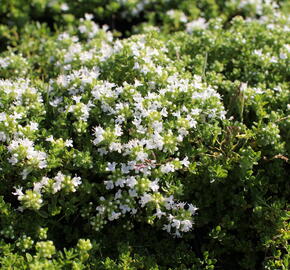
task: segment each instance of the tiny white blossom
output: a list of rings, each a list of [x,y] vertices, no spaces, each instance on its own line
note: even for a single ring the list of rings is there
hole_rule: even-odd
[[[117,213],[113,211],[108,218],[111,222],[112,221],[119,218],[121,215],[121,213]]]
[[[73,140],[70,139],[65,141],[65,146],[68,147],[73,147]]]
[[[180,220],[176,219],[173,219],[172,222],[171,226],[177,228],[175,229],[179,229],[181,224]]]
[[[134,189],[130,189],[129,192],[130,197],[133,197],[131,198],[136,197],[138,196],[138,195],[136,190]]]
[[[185,220],[181,221],[181,231],[183,232],[187,232],[191,230],[192,226],[193,226],[192,221],[188,220]]]
[[[82,183],[81,178],[82,177],[74,177],[72,180],[72,184],[76,187],[77,187]]]
[[[166,214],[159,209],[161,208],[157,208],[156,211],[157,212],[153,215],[156,216],[160,219],[161,217],[165,215]]]
[[[174,172],[175,170],[174,165],[169,163],[165,163],[167,164],[161,166],[160,169],[162,173],[167,173]]]
[[[163,228],[162,229],[167,231],[169,234],[171,230],[171,224],[164,224]]]
[[[199,29],[205,29],[207,26],[206,20],[203,18],[197,18],[199,19],[190,22],[186,24],[186,31],[191,34],[194,30]]]
[[[116,169],[116,167],[117,163],[115,162],[110,163],[112,162],[108,162],[106,170],[109,171],[110,171],[114,172]]]
[[[133,188],[137,183],[137,181],[135,177],[133,176],[132,176],[128,178],[127,179],[126,183],[128,187]]]
[[[182,165],[186,167],[189,167],[187,166],[191,163],[188,161],[188,157],[186,156],[181,162]]]
[[[12,194],[18,196],[18,200],[20,198],[24,195],[23,191],[23,187],[16,187],[18,188],[14,187],[15,191],[16,192],[12,192]]]
[[[104,181],[104,183],[106,187],[107,190],[113,189],[114,187],[114,185],[113,181],[109,180],[110,181]]]
[[[150,184],[149,185],[152,191],[154,192],[158,191],[159,187],[158,183],[158,179],[154,180],[156,181],[150,182]]]
[[[152,196],[149,194],[148,193],[144,193],[142,197],[141,195],[140,201],[141,207],[144,207],[145,205],[146,204],[152,200]]]

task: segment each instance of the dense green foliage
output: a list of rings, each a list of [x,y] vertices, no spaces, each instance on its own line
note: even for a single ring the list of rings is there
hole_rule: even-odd
[[[289,87],[290,23],[287,13],[289,2],[285,1],[153,0],[90,0],[86,1],[44,0],[30,1],[15,0],[0,2],[0,38],[2,42],[0,58],[0,269],[183,269],[251,269],[288,270],[290,265],[290,181],[290,91]]]

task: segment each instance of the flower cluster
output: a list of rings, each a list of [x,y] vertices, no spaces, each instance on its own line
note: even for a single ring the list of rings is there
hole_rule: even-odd
[[[64,67],[63,73],[49,81],[48,94],[30,86],[24,79],[18,83],[2,80],[1,95],[6,101],[4,105],[10,113],[1,113],[1,140],[7,144],[8,163],[13,167],[18,167],[20,177],[28,184],[19,184],[14,193],[22,205],[19,210],[29,209],[38,210],[43,206],[44,197],[54,196],[59,192],[74,193],[81,184],[82,175],[73,177],[61,172],[60,167],[64,163],[72,169],[76,166],[90,171],[95,175],[99,175],[92,163],[98,163],[98,168],[106,175],[103,182],[106,192],[100,196],[89,218],[92,226],[97,230],[102,228],[102,224],[130,215],[139,217],[146,213],[146,222],[163,224],[163,229],[179,237],[182,232],[187,232],[193,228],[193,217],[197,209],[192,203],[180,202],[172,191],[165,191],[170,179],[180,171],[187,172],[191,161],[187,154],[187,144],[191,144],[204,125],[216,125],[225,119],[225,113],[219,95],[214,88],[202,82],[201,76],[182,76],[174,63],[167,55],[168,51],[164,43],[148,35],[139,35],[126,40],[113,42],[112,34],[105,29],[99,29],[87,14],[86,19],[81,21],[79,29],[81,35],[88,34],[86,44],[81,43],[78,38],[67,33],[59,34],[58,60],[52,63],[57,68]],[[41,110],[42,117],[35,118],[29,110]],[[68,121],[70,132],[62,131],[63,121]],[[130,75],[130,80],[120,77],[118,72]],[[85,159],[79,160],[87,154],[89,165],[85,165]],[[119,58],[128,59],[120,65]],[[89,152],[79,152],[84,146]],[[47,124],[48,117],[55,120]],[[82,136],[87,139],[83,146]],[[64,51],[61,47],[69,49]]]
[[[188,204],[189,209],[184,209],[184,204],[175,199],[172,194],[167,194],[162,191],[167,179],[180,170],[186,171],[190,163],[188,156],[182,156],[185,150],[184,141],[188,141],[205,122],[216,124],[218,120],[225,120],[225,112],[215,89],[203,83],[198,75],[192,78],[182,77],[175,67],[172,61],[166,56],[167,48],[160,41],[140,35],[130,39],[112,44],[107,44],[110,54],[100,51],[94,56],[98,65],[90,68],[83,66],[86,62],[82,62],[82,57],[74,63],[74,68],[81,64],[77,70],[65,69],[65,73],[50,81],[50,95],[52,99],[50,105],[59,112],[58,118],[65,117],[70,113],[73,117],[72,125],[76,136],[87,136],[98,156],[98,161],[104,164],[107,178],[104,182],[108,195],[101,196],[98,203],[96,216],[91,218],[91,223],[96,229],[100,229],[107,220],[112,221],[128,214],[137,215],[144,208],[151,220],[158,218],[165,222],[165,230],[180,236],[180,232],[186,232],[192,228],[192,217],[195,213],[196,209],[192,204]],[[130,83],[118,78],[118,59],[122,57],[128,59],[126,72],[135,74]],[[75,40],[75,45],[82,52],[82,45]],[[110,71],[107,70],[107,63],[110,63]],[[93,47],[90,49],[97,52],[98,48]],[[68,63],[65,59],[63,65]]]

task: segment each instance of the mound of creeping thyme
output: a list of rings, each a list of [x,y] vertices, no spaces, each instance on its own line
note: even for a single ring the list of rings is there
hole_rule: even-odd
[[[127,22],[139,15],[141,23],[132,21],[130,37],[125,38],[109,26],[103,25],[97,12],[65,26],[60,24],[53,29],[44,24],[31,22],[20,27],[16,35],[13,27],[3,35],[0,28],[0,38],[9,39],[9,45],[0,55],[0,262],[2,269],[82,269],[183,269],[287,269],[289,257],[289,182],[290,97],[289,84],[289,18],[282,13],[282,1],[229,1],[225,4],[215,1],[201,1],[194,6],[192,1],[109,1],[121,4],[117,9],[108,11],[107,16],[118,13],[118,19]],[[65,1],[53,1],[62,5],[63,18],[53,17],[50,22],[59,22],[68,17]],[[84,10],[92,12],[84,3],[76,13],[77,1],[68,8],[78,16]],[[133,11],[136,5],[150,11],[143,16],[143,11]]]
[[[19,211],[45,211],[50,214],[50,206],[52,199],[57,206],[71,193],[82,192],[90,194],[93,200],[85,205],[75,197],[76,203],[80,204],[81,216],[89,221],[93,229],[100,230],[107,222],[130,216],[137,219],[144,215],[150,224],[160,224],[162,229],[179,237],[182,233],[192,230],[197,207],[179,199],[170,188],[177,171],[188,172],[190,164],[189,147],[197,138],[204,128],[216,127],[225,117],[225,112],[219,95],[214,88],[202,82],[199,76],[185,76],[179,72],[167,55],[167,49],[164,43],[142,34],[123,41],[112,42],[111,33],[102,30],[104,37],[100,47],[89,43],[89,50],[74,37],[64,33],[58,37],[63,42],[71,43],[69,48],[55,64],[65,69],[55,79],[51,79],[46,89],[39,89],[27,80],[13,81],[1,80],[1,105],[4,110],[1,114],[1,141],[7,145],[5,153],[7,160],[3,165],[4,173],[13,170],[15,179],[14,194],[20,202]],[[130,80],[124,81],[123,75],[130,76]],[[95,185],[104,191],[96,190]]]

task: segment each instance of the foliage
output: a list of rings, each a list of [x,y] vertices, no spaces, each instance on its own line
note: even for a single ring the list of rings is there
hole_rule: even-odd
[[[289,18],[285,14],[288,2],[256,1],[88,1],[82,5],[77,1],[6,1],[0,8],[1,19],[0,38],[6,42],[0,55],[0,249],[0,269],[238,269],[289,269],[289,206],[290,190],[289,179],[290,131],[289,50]],[[116,28],[109,19],[119,15],[117,21],[129,26]],[[109,22],[110,27],[101,24]]]

